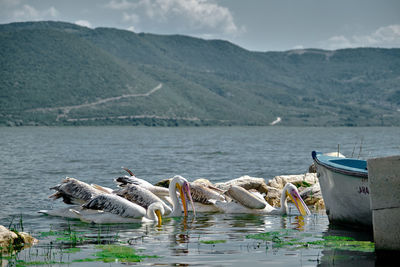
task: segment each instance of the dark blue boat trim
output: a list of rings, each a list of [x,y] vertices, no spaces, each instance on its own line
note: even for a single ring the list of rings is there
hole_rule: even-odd
[[[352,170],[346,169],[346,166],[343,166],[343,168],[337,167],[329,164],[318,159],[318,155],[322,155],[322,153],[314,151],[312,151],[312,157],[316,164],[320,165],[332,171],[350,176],[358,177],[367,179],[368,178],[368,174],[367,170],[360,169],[360,171],[357,171],[353,169],[358,169],[356,168],[351,168]],[[341,164],[337,164],[335,165],[339,165]]]

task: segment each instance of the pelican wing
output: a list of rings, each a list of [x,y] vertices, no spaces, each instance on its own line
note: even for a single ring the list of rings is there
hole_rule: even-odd
[[[134,176],[129,177],[127,176],[122,176],[124,177],[119,177],[115,179],[115,183],[116,182],[118,186],[123,187],[129,184],[133,184],[145,187],[149,187],[153,185],[143,179],[139,179]]]
[[[257,197],[243,188],[239,186],[231,186],[226,193],[226,194],[234,200],[246,207],[252,209],[264,209],[266,206],[266,202],[263,200]]]
[[[50,188],[58,191],[49,197],[55,200],[62,197],[64,202],[67,204],[83,204],[89,200],[93,197],[98,195],[102,193],[102,192],[94,188],[88,184],[73,178],[66,177],[60,184]]]
[[[225,197],[218,192],[212,190],[198,183],[191,183],[190,186],[191,195],[194,202],[197,202],[208,205],[214,204],[210,201],[211,199],[220,201],[224,201]]]
[[[158,203],[156,202],[162,203],[164,209],[166,213],[167,214],[168,214],[172,211],[170,207],[169,207],[157,196],[150,191],[145,188],[136,185],[130,184],[124,188],[115,192],[118,195],[124,198],[145,208],[147,210],[152,203]]]
[[[140,218],[146,215],[146,210],[142,207],[136,204],[131,202],[124,198],[117,195],[107,194],[102,194],[104,195],[99,195],[95,197],[81,207],[88,209],[101,210],[123,217],[136,218]]]
[[[168,188],[161,187],[159,186],[155,186],[145,180],[137,178],[133,176],[129,177],[127,176],[123,176],[125,177],[119,177],[115,179],[115,181],[119,187],[125,187],[129,185],[136,185],[144,188],[150,191],[159,197],[169,196],[169,192]]]

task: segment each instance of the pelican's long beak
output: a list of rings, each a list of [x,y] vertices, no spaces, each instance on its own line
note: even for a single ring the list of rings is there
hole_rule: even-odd
[[[311,215],[311,213],[307,206],[302,199],[298,192],[294,190],[291,191],[286,193],[290,198],[295,205],[302,216]]]
[[[162,223],[162,217],[161,213],[159,209],[157,209],[156,208],[155,213],[158,219],[158,224],[156,225],[160,227]]]
[[[188,182],[184,182],[183,185],[183,190],[189,200],[191,204],[194,216],[196,216],[196,214],[193,200],[191,194],[190,188],[190,184]]]
[[[182,203],[184,211],[184,215],[187,216],[187,205],[185,195],[181,186],[178,182],[176,185],[177,189],[178,188],[180,195],[180,196]]]

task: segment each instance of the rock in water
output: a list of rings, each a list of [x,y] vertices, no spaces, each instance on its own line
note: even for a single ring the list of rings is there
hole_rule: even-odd
[[[266,184],[264,179],[263,178],[259,178],[251,177],[246,175],[236,179],[234,179],[224,183],[216,183],[215,186],[216,187],[223,190],[227,190],[232,186],[239,186],[247,190],[254,189],[261,193],[267,193],[268,191],[267,184]]]
[[[11,231],[5,227],[1,225],[0,226],[0,246],[3,250],[7,250],[11,245],[13,250],[15,247],[20,248],[27,247],[38,242],[39,241],[27,233],[23,232],[17,232]]]

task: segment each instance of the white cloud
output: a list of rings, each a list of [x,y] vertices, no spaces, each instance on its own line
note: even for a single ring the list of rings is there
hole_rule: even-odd
[[[136,32],[136,28],[133,26],[131,26],[126,29],[129,31]]]
[[[325,41],[321,43],[324,48],[331,49],[351,48],[358,47],[381,47],[385,48],[400,47],[400,25],[388,25],[390,26],[381,27],[375,31],[368,35],[355,35],[348,37],[342,35],[338,36],[334,36]]]
[[[123,10],[122,21],[138,23],[138,21],[151,20],[151,22],[165,25],[168,24],[174,27],[174,31],[194,31],[200,34],[206,34],[221,33],[234,36],[246,30],[244,27],[239,27],[235,24],[233,16],[229,9],[218,4],[210,0],[140,0],[135,2],[131,2],[126,0],[111,0],[105,7],[117,10]],[[127,14],[129,10],[134,14]]]
[[[353,44],[352,45],[351,41],[344,36],[342,35],[338,36],[334,36],[330,38],[325,42],[323,42],[323,47],[327,49],[334,50],[344,48],[349,48],[357,46]]]
[[[93,28],[93,27],[89,21],[85,20],[77,20],[79,21],[75,21],[75,24],[85,27],[89,28]]]
[[[112,0],[107,4],[104,6],[111,9],[120,10],[124,10],[134,8],[136,7],[136,4],[128,1],[126,0]]]
[[[43,10],[38,10],[33,7],[29,5],[25,4],[21,8],[14,10],[13,14],[13,18],[16,20],[21,21],[32,20],[36,20],[53,19],[59,16],[59,12],[53,7]]]
[[[59,15],[59,13],[57,9],[53,7],[48,8],[50,9],[44,11],[43,14],[45,16],[49,16],[53,18],[58,17]]]
[[[131,22],[135,24],[137,24],[140,20],[139,16],[133,13],[131,14],[129,14],[125,12],[123,14],[123,21],[127,22]]]
[[[297,45],[293,47],[292,50],[297,50],[304,49],[304,46],[302,45]]]

